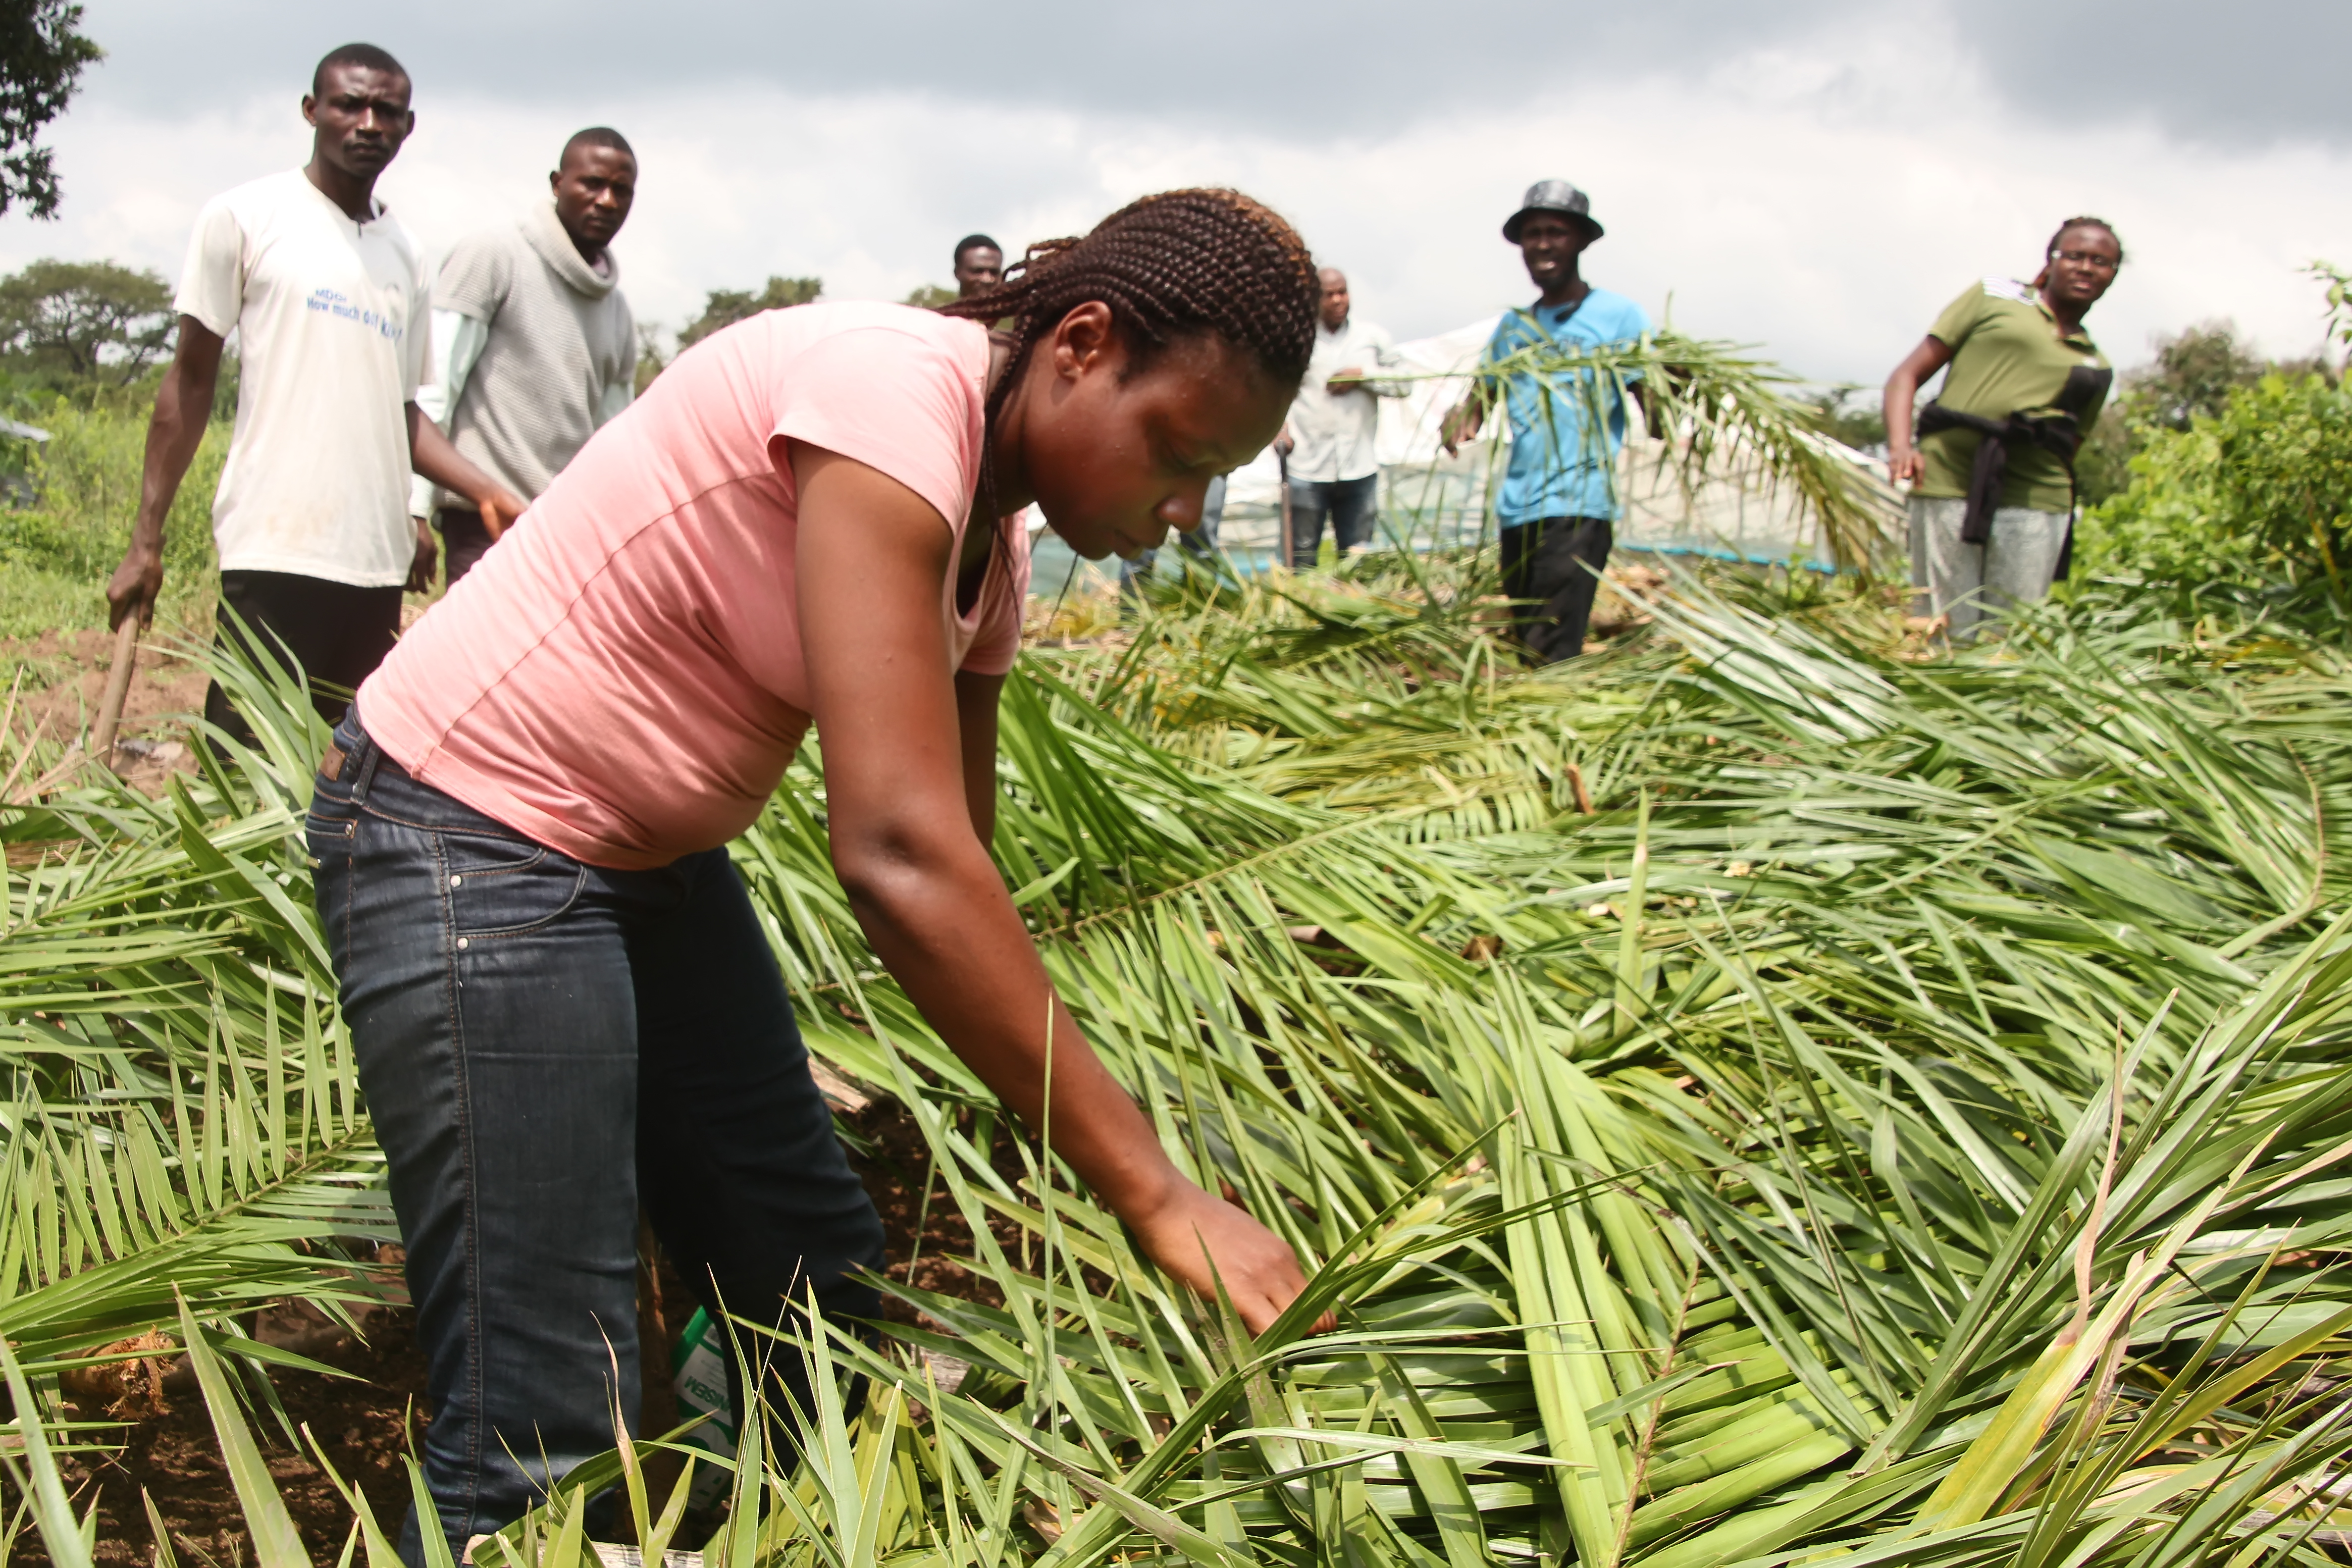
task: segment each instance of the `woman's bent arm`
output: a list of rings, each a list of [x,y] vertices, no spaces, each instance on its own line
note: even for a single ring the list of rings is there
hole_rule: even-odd
[[[1950,363],[1954,351],[1940,340],[1929,334],[1895,368],[1884,388],[1883,409],[1889,447],[1890,479],[1896,484],[1919,480],[1924,466],[1913,444],[1914,407],[1917,389]]]
[[[957,682],[949,679],[943,605],[952,539],[937,510],[892,478],[839,455],[795,443],[791,458],[799,500],[797,595],[813,712],[824,746],[829,832],[836,871],[876,951],[943,1038],[1033,1129],[1048,1125],[1045,1066],[1052,1050],[1050,1133],[1054,1150],[1135,1233],[1159,1266],[1208,1295],[1221,1281],[1253,1333],[1266,1328],[1305,1285],[1290,1247],[1245,1214],[1201,1190],[1169,1161],[1146,1117],[1108,1073],[1058,1000],[1021,918],[974,828],[984,810],[973,793]]]

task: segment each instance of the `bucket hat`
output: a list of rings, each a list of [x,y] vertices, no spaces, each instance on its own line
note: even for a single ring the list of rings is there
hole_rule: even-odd
[[[1549,212],[1569,217],[1584,230],[1588,240],[1598,240],[1605,232],[1601,225],[1591,216],[1589,195],[1566,180],[1547,179],[1531,185],[1526,193],[1521,208],[1505,223],[1502,233],[1507,241],[1517,244],[1525,221],[1535,213]]]

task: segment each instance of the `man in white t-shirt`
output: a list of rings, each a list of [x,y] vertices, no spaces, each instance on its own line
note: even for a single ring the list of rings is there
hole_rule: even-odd
[[[1395,369],[1403,363],[1388,333],[1376,324],[1353,317],[1348,279],[1336,267],[1319,271],[1320,297],[1317,338],[1310,363],[1276,447],[1286,459],[1293,518],[1291,566],[1304,571],[1317,561],[1324,519],[1328,516],[1340,554],[1369,543],[1376,509],[1379,466],[1376,451],[1378,398],[1404,396],[1406,386],[1371,378],[1378,369]]]
[[[178,290],[178,347],[156,399],[132,542],[107,590],[113,625],[133,613],[149,621],[161,585],[163,521],[206,427],[226,338],[236,331],[241,357],[238,409],[213,516],[221,568],[219,639],[237,636],[230,610],[250,629],[249,652],[298,662],[311,681],[313,703],[331,722],[397,638],[403,587],[430,584],[436,553],[431,533],[409,519],[408,476],[413,469],[509,522],[523,504],[453,447],[414,401],[429,356],[428,281],[418,245],[372,192],[414,125],[409,76],[385,50],[354,43],[321,60],[301,111],[316,132],[309,165],[256,181],[213,199],[199,216]],[[251,733],[216,682],[207,693],[206,719],[242,738]]]

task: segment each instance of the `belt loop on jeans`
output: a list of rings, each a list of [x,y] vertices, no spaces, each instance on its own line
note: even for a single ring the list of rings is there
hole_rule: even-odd
[[[382,754],[381,747],[362,730],[359,733],[362,753],[358,772],[353,782],[352,799],[355,805],[363,804]]]

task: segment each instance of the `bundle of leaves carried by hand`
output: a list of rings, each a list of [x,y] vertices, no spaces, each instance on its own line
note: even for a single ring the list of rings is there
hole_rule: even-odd
[[[1466,399],[1483,415],[1502,405],[1507,387],[1517,385],[1532,416],[1529,427],[1549,443],[1558,466],[1612,466],[1616,460],[1608,435],[1631,401],[1657,443],[1643,461],[1675,481],[1687,500],[1708,480],[1728,480],[1767,497],[1785,491],[1792,508],[1814,520],[1828,563],[1843,570],[1871,570],[1886,564],[1900,498],[1849,455],[1842,457],[1819,431],[1821,409],[1793,399],[1794,376],[1740,345],[1689,337],[1668,327],[1625,343],[1568,346],[1549,337],[1481,363],[1466,381]],[[1464,382],[1458,374],[1396,379]],[[1575,430],[1561,428],[1563,408],[1576,411]]]
[[[2192,638],[2138,606],[2083,600],[1956,659],[1918,660],[1891,608],[1833,587],[1685,584],[1624,651],[1525,673],[1491,639],[1479,562],[1376,560],[1279,591],[1201,576],[1159,589],[1128,647],[1036,656],[1007,689],[997,859],[1088,1037],[1146,1103],[1172,1157],[1284,1233],[1314,1270],[1307,1297],[1255,1339],[1139,1260],[1118,1225],[1032,1142],[1007,1175],[997,1107],[873,960],[827,865],[821,754],[812,752],[736,851],[820,1057],[903,1101],[929,1146],[934,1195],[969,1223],[978,1300],[894,1286],[921,1326],[807,1325],[778,1352],[824,1359],[805,1451],[786,1463],[749,1423],[726,1521],[704,1546],[730,1566],[1107,1563],[1618,1563],[2332,1561],[2352,1425],[2339,1373],[2352,1306],[2338,1264],[2352,1202],[2352,929],[2338,918],[2352,760],[2338,718],[2352,684],[2342,653],[2263,626]],[[649,1492],[636,1444],[594,1464],[475,1561],[584,1564],[582,1497],[616,1484],[649,1552],[678,1542],[685,1495]],[[119,805],[76,818],[90,864],[235,839],[259,786],[230,778],[219,801],[167,822]],[[257,942],[272,900],[207,864],[181,920]],[[110,982],[88,1026],[120,1042],[188,988]],[[37,1485],[38,1390],[17,1397],[37,1525],[61,1563],[72,1505]],[[276,1568],[267,1476],[247,1469],[257,1551]],[[281,961],[330,1051],[320,972]],[[243,1423],[226,1396],[215,1407],[234,1453]],[[353,1538],[387,1568],[372,1520]]]

